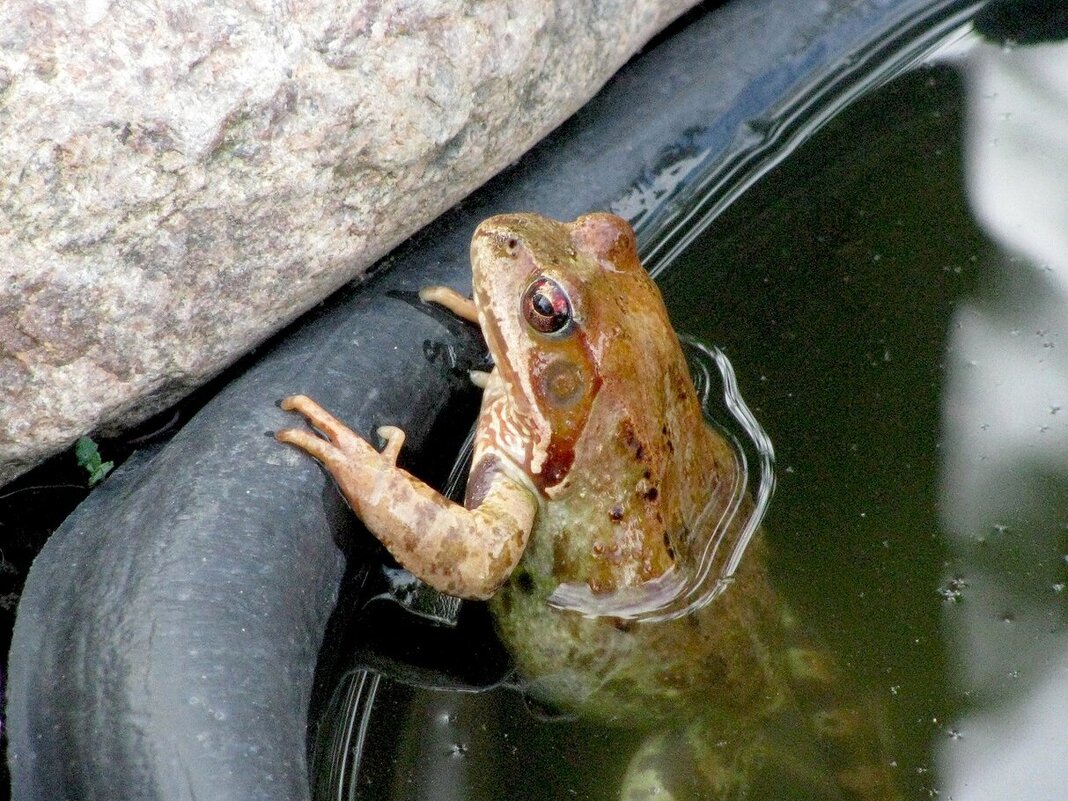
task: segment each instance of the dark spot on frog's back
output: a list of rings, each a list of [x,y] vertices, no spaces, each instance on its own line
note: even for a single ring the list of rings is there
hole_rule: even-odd
[[[644,493],[645,499],[651,502],[656,501],[659,495],[659,490],[655,487],[649,487]]]
[[[688,374],[683,374],[675,372],[673,376],[674,387],[676,391],[679,402],[685,402],[695,395],[695,391],[692,379]]]
[[[624,513],[622,505],[616,503],[609,511],[609,518],[614,522],[619,522],[623,519]]]
[[[663,533],[663,543],[668,556],[673,562],[675,559],[675,552],[670,540],[670,537],[666,529]]]
[[[669,453],[673,454],[675,450],[671,433],[667,425],[665,423],[661,429],[661,435]]]
[[[633,449],[636,460],[643,461],[647,454],[645,446],[639,439],[635,431],[634,425],[629,418],[625,418],[619,423],[618,434],[620,439],[625,443],[627,447]]]
[[[524,594],[529,594],[535,590],[535,583],[533,578],[527,570],[518,570],[514,576],[514,583],[517,590]]]

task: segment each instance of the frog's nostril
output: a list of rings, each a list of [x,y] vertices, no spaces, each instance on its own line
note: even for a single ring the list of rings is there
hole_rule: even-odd
[[[501,256],[515,257],[520,249],[520,240],[514,233],[507,228],[502,229],[496,229],[485,224],[475,231],[475,240],[481,239],[490,250]]]

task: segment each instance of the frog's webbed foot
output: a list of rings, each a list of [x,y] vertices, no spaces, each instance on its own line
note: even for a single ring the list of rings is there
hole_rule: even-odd
[[[400,429],[384,425],[378,432],[388,442],[380,455],[365,440],[307,396],[293,395],[282,400],[279,407],[286,411],[297,411],[324,437],[307,430],[291,428],[278,431],[275,436],[279,441],[294,445],[320,461],[335,478],[344,492],[349,462],[383,458],[393,465],[404,439],[404,434]]]
[[[746,797],[754,760],[761,749],[762,741],[738,743],[737,733],[728,740],[709,739],[703,726],[693,724],[683,728],[660,733],[646,739],[630,761],[620,791],[620,801],[677,801],[695,798],[723,801]]]
[[[880,705],[853,687],[830,654],[804,644],[787,649],[786,661],[789,677],[810,729],[824,752],[826,760],[835,773],[837,784],[853,798],[869,801],[898,801],[900,797],[889,761],[885,754],[885,735]]]
[[[789,742],[779,742],[774,735],[740,721],[727,726],[697,721],[685,727],[657,734],[647,739],[631,759],[621,787],[620,801],[680,801],[698,798],[713,801],[732,801],[743,798],[789,798],[845,801],[845,797],[869,799],[868,795],[851,795],[826,766],[818,749],[810,743],[801,747]]]
[[[473,301],[450,287],[434,285],[422,288],[419,292],[419,297],[423,302],[434,303],[448,310],[458,317],[478,326],[479,324],[476,307]]]
[[[620,792],[620,801],[647,801],[652,798],[661,801],[678,801],[679,796],[670,785],[669,779],[664,775],[665,759],[670,752],[676,750],[668,743],[669,735],[660,734],[645,741],[632,758],[625,774]]]

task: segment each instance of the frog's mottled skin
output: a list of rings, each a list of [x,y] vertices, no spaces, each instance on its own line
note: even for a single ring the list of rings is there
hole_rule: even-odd
[[[766,576],[763,541],[757,535],[727,592],[699,611],[672,621],[648,623],[554,609],[547,600],[559,584],[587,585],[595,596],[659,585],[675,572],[692,570],[709,537],[719,509],[727,504],[738,466],[733,451],[705,422],[685,361],[657,288],[638,261],[634,234],[626,222],[609,214],[590,214],[567,225],[529,213],[493,217],[479,226],[472,242],[474,303],[440,287],[424,295],[479,323],[496,365],[486,385],[465,508],[451,503],[394,464],[404,435],[395,428],[381,429],[388,444],[381,454],[303,395],[287,399],[282,406],[302,412],[328,439],[292,428],[278,435],[322,460],[364,523],[409,570],[448,594],[489,599],[497,627],[532,690],[549,703],[610,723],[659,730],[633,759],[620,793],[627,798],[731,798],[745,794],[760,775],[773,774],[817,790],[826,798],[896,799],[870,709],[841,702],[832,662],[801,642]],[[802,753],[782,746],[802,726],[812,747]]]

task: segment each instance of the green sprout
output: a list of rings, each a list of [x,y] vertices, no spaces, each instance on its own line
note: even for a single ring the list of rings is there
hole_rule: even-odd
[[[114,466],[113,461],[102,462],[97,444],[90,437],[84,436],[77,440],[74,447],[74,452],[78,465],[86,470],[88,474],[88,487],[92,487],[101,482]]]

